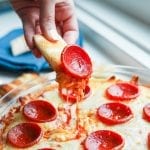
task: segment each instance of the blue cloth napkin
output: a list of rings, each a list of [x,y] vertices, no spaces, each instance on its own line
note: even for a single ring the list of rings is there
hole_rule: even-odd
[[[45,60],[44,58],[37,58],[31,53],[33,52],[28,52],[18,56],[13,56],[11,52],[10,41],[19,36],[23,34],[23,30],[21,29],[16,29],[10,32],[6,35],[4,37],[0,38],[0,70],[3,69],[3,70],[20,71],[33,71],[38,72],[44,70],[52,70],[48,64]],[[82,46],[82,38],[79,38],[77,42],[78,45]]]

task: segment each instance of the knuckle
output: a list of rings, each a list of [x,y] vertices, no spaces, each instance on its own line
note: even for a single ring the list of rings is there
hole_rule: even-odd
[[[53,16],[51,15],[47,16],[42,18],[42,22],[45,23],[54,22],[55,20]]]
[[[40,25],[42,29],[42,30],[46,30],[51,29],[54,25],[55,20],[53,16],[49,16],[42,18],[40,21]]]

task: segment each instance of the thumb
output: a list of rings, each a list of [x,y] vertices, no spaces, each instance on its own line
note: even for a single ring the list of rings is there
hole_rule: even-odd
[[[59,38],[59,36],[56,29],[55,20],[55,0],[40,0],[40,27],[42,32],[47,39],[51,41],[57,41]]]

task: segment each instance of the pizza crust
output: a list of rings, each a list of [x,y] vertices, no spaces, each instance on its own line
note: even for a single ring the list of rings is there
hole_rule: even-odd
[[[57,41],[53,42],[51,42],[46,39],[41,35],[35,35],[34,37],[34,41],[36,46],[40,51],[44,57],[45,57],[47,61],[52,67],[55,71],[59,70],[60,69],[61,59],[60,61],[61,57],[61,54],[65,46],[67,45],[64,40],[60,37],[61,38]]]
[[[18,86],[25,83],[29,81],[32,81],[38,78],[40,76],[36,73],[25,73],[23,74],[14,80],[9,83],[4,84],[0,85],[0,97],[4,96],[4,95],[13,89],[17,88]]]

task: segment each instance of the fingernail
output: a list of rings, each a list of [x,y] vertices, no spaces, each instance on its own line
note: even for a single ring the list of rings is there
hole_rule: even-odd
[[[56,30],[51,30],[49,31],[49,35],[53,40],[57,40],[56,41],[60,39],[60,37]]]

